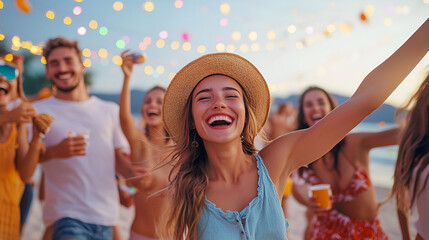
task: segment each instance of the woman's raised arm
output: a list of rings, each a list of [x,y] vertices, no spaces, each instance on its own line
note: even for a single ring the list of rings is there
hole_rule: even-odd
[[[429,48],[429,22],[427,19],[418,30],[396,51],[387,59],[367,75],[351,98],[335,109],[313,126],[307,129],[290,133],[278,138],[261,151],[261,155],[274,163],[271,163],[274,177],[286,173],[290,173],[294,170],[311,162],[321,157],[340,141],[344,136],[363,120],[368,115],[382,104],[427,53]]]
[[[122,130],[130,145],[131,149],[134,149],[136,141],[139,137],[138,133],[141,132],[135,125],[133,117],[131,111],[131,106],[130,80],[133,70],[134,63],[131,56],[127,55],[129,49],[121,54],[122,59],[122,63],[121,68],[124,74],[123,86],[121,92],[119,102],[120,123]]]

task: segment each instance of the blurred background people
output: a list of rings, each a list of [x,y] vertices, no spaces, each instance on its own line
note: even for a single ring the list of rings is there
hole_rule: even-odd
[[[122,149],[128,146],[120,128],[119,119],[119,107],[114,103],[103,101],[96,97],[90,96],[84,82],[85,67],[82,62],[82,56],[77,41],[72,41],[61,37],[47,40],[43,53],[47,62],[45,72],[55,88],[53,96],[34,103],[36,109],[40,112],[45,112],[55,117],[56,121],[52,124],[51,129],[45,136],[46,151],[40,158],[42,168],[44,175],[44,192],[43,219],[47,228],[45,237],[49,238],[52,230],[52,239],[112,239],[112,226],[117,224],[119,212],[119,199],[115,176],[115,172],[119,172],[123,176],[129,178],[139,174],[137,168],[133,168],[123,154]]]
[[[172,141],[164,127],[162,119],[162,106],[165,90],[163,87],[155,86],[147,91],[142,102],[141,109],[141,114],[144,124],[142,130],[136,127],[136,123],[131,113],[130,92],[130,79],[132,75],[134,65],[139,62],[135,55],[129,53],[129,50],[122,53],[123,62],[121,67],[124,74],[124,80],[120,98],[120,121],[122,129],[129,143],[131,151],[131,160],[133,164],[139,165],[151,171],[141,178],[141,184],[134,196],[135,213],[130,232],[130,240],[149,239],[159,239],[157,226],[159,225],[159,221],[165,210],[167,202],[164,195],[158,192],[167,187],[169,182],[168,178],[171,170],[171,165],[161,163],[169,154],[167,147],[172,145]]]
[[[365,238],[376,239],[384,239],[388,238],[380,226],[380,222],[377,216],[379,207],[376,201],[374,188],[369,177],[369,152],[372,148],[397,144],[398,128],[378,132],[370,132],[350,133],[321,158],[298,170],[300,178],[304,180],[305,184],[296,179],[294,195],[298,201],[308,207],[307,214],[308,224],[304,239],[331,239],[337,237],[341,239],[361,239]],[[299,98],[298,111],[298,129],[304,129],[314,126],[337,106],[336,101],[331,94],[319,87],[308,87]],[[307,186],[318,184],[329,184],[332,191],[332,209],[326,209],[322,210],[308,197]],[[308,146],[310,152],[312,146]]]
[[[30,180],[33,174],[37,164],[39,155],[43,148],[41,141],[41,133],[38,128],[33,127],[32,132],[32,137],[28,143],[28,129],[26,123],[32,122],[37,113],[32,104],[26,101],[22,88],[22,73],[23,67],[19,72],[18,67],[19,63],[14,62],[6,63],[2,60],[0,64],[0,143],[0,239],[19,239],[20,231],[21,227],[20,220],[21,213],[20,208],[20,201],[26,182]],[[12,104],[15,100],[18,106],[12,106],[13,110],[8,110],[8,104]]]

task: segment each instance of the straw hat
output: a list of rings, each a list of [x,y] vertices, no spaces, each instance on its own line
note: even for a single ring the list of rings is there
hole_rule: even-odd
[[[238,82],[244,90],[249,99],[249,104],[255,114],[257,123],[258,131],[262,128],[266,121],[269,112],[270,102],[270,95],[268,87],[264,78],[255,66],[247,60],[242,57],[235,54],[227,53],[215,53],[205,55],[191,62],[181,69],[174,77],[168,87],[164,96],[162,109],[164,124],[170,135],[176,140],[180,133],[183,120],[187,117],[182,115],[185,111],[185,106],[188,99],[196,85],[207,76],[218,74],[227,76],[232,78]]]

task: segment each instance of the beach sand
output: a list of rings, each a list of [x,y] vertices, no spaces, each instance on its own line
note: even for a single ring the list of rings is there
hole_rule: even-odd
[[[37,198],[34,198],[33,204],[31,208],[23,234],[21,239],[26,240],[37,240],[41,239],[44,230],[44,226],[42,222],[42,216],[41,205]],[[290,224],[289,231],[289,240],[301,240],[306,223],[305,218],[305,208],[296,202],[292,197],[289,201],[289,217],[288,219]],[[398,223],[394,201],[390,200],[381,207],[379,216],[382,227],[389,237],[391,239],[401,239],[401,234]],[[131,222],[133,218],[133,207],[128,209],[121,206],[120,215],[120,220],[119,225],[121,228],[121,233],[124,240],[128,239],[128,233]],[[376,187],[377,199],[379,201],[383,200],[389,193],[390,189],[383,187]],[[416,232],[412,223],[410,224],[413,240],[415,237]]]

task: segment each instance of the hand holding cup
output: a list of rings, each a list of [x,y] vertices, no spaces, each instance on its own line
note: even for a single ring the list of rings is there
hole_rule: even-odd
[[[321,210],[328,210],[332,208],[331,197],[332,194],[331,189],[329,184],[320,184],[318,185],[314,185],[309,187],[310,192],[309,190],[310,197],[313,201],[314,203],[318,204],[318,208]]]

